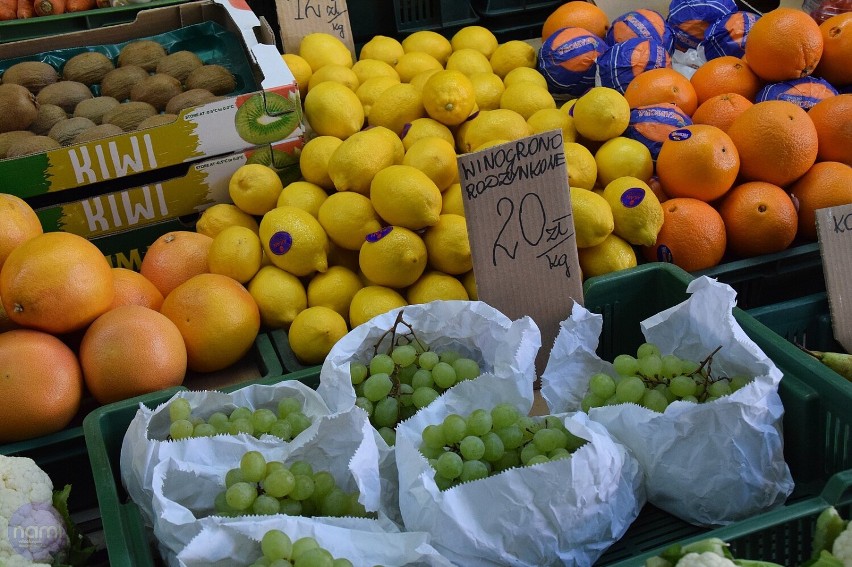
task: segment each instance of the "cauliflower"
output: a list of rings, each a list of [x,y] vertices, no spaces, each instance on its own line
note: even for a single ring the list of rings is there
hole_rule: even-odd
[[[693,552],[685,555],[677,562],[676,567],[736,567],[736,564],[730,560],[713,552],[709,552],[697,553]]]
[[[27,566],[48,567],[58,555],[63,554],[69,543],[63,519],[52,505],[53,487],[51,479],[29,458],[0,456],[0,565],[11,567]]]
[[[847,528],[835,538],[832,548],[832,555],[837,559],[841,561],[844,567],[852,567],[852,521],[845,527]]]

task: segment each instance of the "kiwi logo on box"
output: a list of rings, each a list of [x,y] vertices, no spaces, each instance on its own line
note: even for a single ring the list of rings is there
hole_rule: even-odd
[[[239,136],[245,141],[255,145],[266,144],[285,139],[296,130],[300,122],[300,114],[299,103],[291,98],[274,92],[261,91],[243,99],[238,98],[237,103],[238,107],[234,119],[234,126]]]

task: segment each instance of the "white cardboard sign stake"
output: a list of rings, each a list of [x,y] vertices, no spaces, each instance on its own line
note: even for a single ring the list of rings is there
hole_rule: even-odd
[[[852,203],[840,206],[824,208],[816,210],[816,224],[823,264],[834,336],[847,352],[852,352],[852,280],[849,276],[849,267],[852,263]]]
[[[280,29],[281,38],[285,53],[298,54],[300,42],[305,35],[317,32],[326,33],[338,38],[346,45],[353,54],[353,61],[356,55],[346,0],[276,0],[276,8]]]

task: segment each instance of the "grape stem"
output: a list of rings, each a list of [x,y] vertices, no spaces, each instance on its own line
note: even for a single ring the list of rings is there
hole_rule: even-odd
[[[721,350],[722,346],[721,344],[709,354],[705,359],[701,361],[699,367],[693,374],[700,373],[706,364],[708,378],[711,374],[711,369],[713,356]]]

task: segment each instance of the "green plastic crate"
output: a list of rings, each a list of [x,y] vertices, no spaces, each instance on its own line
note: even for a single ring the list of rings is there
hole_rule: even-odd
[[[408,34],[416,31],[430,30],[445,34],[450,34],[462,27],[477,23],[479,19],[468,0],[393,0],[396,29],[399,34]]]
[[[563,0],[472,0],[473,9],[481,16],[486,17],[513,14],[518,14],[526,11],[537,10],[541,10],[545,11],[543,22],[549,14],[562,4]]]
[[[287,373],[314,369],[318,372],[322,365],[306,365],[300,362],[291,348],[288,337],[287,331],[283,329],[276,329],[269,332],[269,336],[285,372]]]
[[[123,439],[129,425],[136,413],[140,402],[153,409],[186,388],[180,387],[104,406],[90,413],[82,423],[100,509],[103,520],[103,532],[109,557],[109,567],[155,567],[163,564],[149,537],[149,531],[145,526],[138,506],[130,500],[121,482],[120,465],[120,453]],[[288,380],[298,380],[313,388],[319,385],[319,367],[313,367],[300,372],[274,376],[268,376],[241,384],[221,388],[221,391],[230,392],[250,384],[273,384]]]
[[[748,311],[753,317],[789,341],[812,350],[817,350],[838,352],[843,350],[842,346],[837,342],[833,334],[832,323],[827,293],[822,292],[754,309]]]

